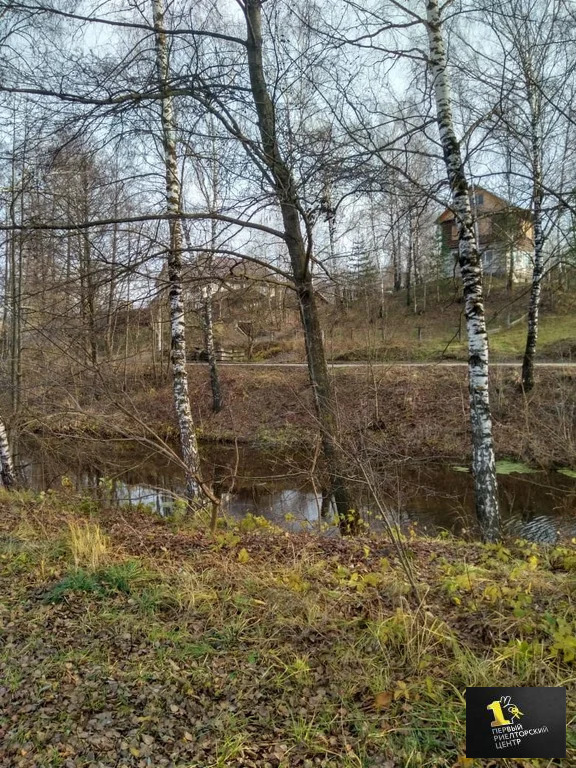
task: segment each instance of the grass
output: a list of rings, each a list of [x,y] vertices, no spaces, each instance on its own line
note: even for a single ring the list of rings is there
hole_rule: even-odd
[[[85,517],[72,495],[46,497],[0,493],[0,587],[1,591],[0,702],[1,767],[119,765],[133,768],[147,765],[195,768],[330,766],[341,768],[448,768],[465,764],[465,686],[470,685],[567,685],[570,718],[574,717],[575,620],[573,598],[576,552],[573,544],[545,548],[523,542],[486,546],[449,539],[407,541],[422,599],[415,601],[386,541],[374,538],[343,542],[258,528],[216,541],[192,526],[174,527],[143,513],[100,510]],[[502,759],[502,766],[548,766],[548,761]],[[567,765],[576,761],[576,733],[570,728]]]
[[[419,287],[416,306],[406,306],[406,291],[385,295],[381,313],[378,302],[371,305],[364,300],[352,305],[344,312],[339,308],[323,308],[327,350],[330,357],[337,361],[371,360],[376,361],[434,361],[445,357],[465,360],[467,356],[463,307],[457,284],[451,280],[443,280],[427,285],[425,301],[423,286]],[[529,284],[517,284],[508,292],[502,279],[493,279],[486,282],[485,306],[493,360],[519,360],[523,355],[526,337],[525,315],[529,297]],[[543,360],[573,359],[576,353],[576,335],[574,331],[574,318],[576,314],[576,291],[560,289],[555,283],[544,284],[541,306],[540,329],[537,357]],[[283,353],[288,356],[295,354],[287,344]]]
[[[96,569],[106,554],[108,547],[108,543],[99,526],[89,521],[84,521],[70,520],[68,524],[69,532],[69,546],[72,557],[76,566],[86,565],[93,570]]]
[[[94,593],[100,595],[112,595],[116,593],[130,594],[136,586],[141,586],[147,579],[148,575],[139,562],[134,560],[129,560],[122,562],[114,563],[95,571],[86,571],[76,568],[65,575],[63,579],[52,586],[45,596],[45,600],[52,603],[64,601],[71,593]],[[142,591],[139,596],[144,609],[149,594]]]
[[[330,346],[332,359],[336,361],[407,361],[430,362],[444,359],[466,360],[468,355],[464,320],[462,320],[461,340],[458,340],[457,330],[458,320],[447,320],[432,313],[431,317],[407,317],[394,321],[391,331],[378,334],[374,329],[357,327],[354,331],[346,327],[336,330]],[[576,353],[575,314],[565,315],[547,315],[541,318],[539,326],[539,336],[536,359],[546,361],[559,362],[573,359]],[[526,340],[526,323],[519,323],[509,328],[497,321],[488,324],[491,356],[493,361],[516,361],[522,359]],[[417,341],[417,328],[422,327],[422,341]]]
[[[576,346],[575,314],[568,315],[547,315],[541,318],[538,337],[538,359],[553,360],[571,359],[570,350]],[[520,357],[523,353],[526,340],[526,328],[522,323],[511,328],[490,336],[490,347],[495,359],[512,359]]]

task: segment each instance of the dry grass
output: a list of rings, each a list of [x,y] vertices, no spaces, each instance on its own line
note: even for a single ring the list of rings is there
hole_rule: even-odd
[[[464,754],[464,688],[468,685],[568,685],[569,719],[574,714],[574,609],[572,592],[576,553],[575,547],[541,547],[520,542],[510,546],[481,546],[453,540],[409,540],[410,557],[424,600],[415,603],[388,543],[375,537],[349,542],[256,529],[248,533],[224,530],[212,538],[193,529],[176,530],[151,516],[116,510],[73,515],[82,501],[71,497],[37,500],[30,494],[19,502],[0,494],[0,580],[10,632],[0,656],[0,672],[3,678],[0,767],[112,765],[114,759],[131,768],[147,765],[298,768],[318,765],[342,768],[453,768]],[[570,730],[568,764],[576,759],[576,736]],[[527,763],[503,760],[501,765],[519,768]],[[43,528],[38,525],[37,505],[42,505]],[[548,764],[534,759],[532,768]]]
[[[383,457],[423,459],[453,458],[462,464],[470,455],[467,372],[465,368],[408,368],[380,366],[355,369],[332,369],[343,439],[354,444],[365,437],[374,443]],[[226,407],[218,415],[211,412],[207,368],[194,367],[190,382],[190,391],[200,436],[210,440],[243,441],[265,448],[306,449],[311,453],[317,434],[313,403],[307,373],[305,369],[245,368],[223,368],[221,372]],[[527,398],[521,393],[518,370],[497,368],[492,370],[490,387],[497,455],[542,467],[576,465],[576,370],[537,370],[537,387]],[[130,411],[166,440],[177,439],[170,388],[166,385],[138,390],[125,404],[128,413],[118,413],[109,401],[99,401],[100,412],[42,421],[44,433],[83,433],[92,436],[138,436],[142,430],[138,423],[130,420]]]
[[[68,544],[75,567],[86,567],[95,571],[102,563],[109,551],[108,537],[104,535],[99,525],[88,521],[68,520]]]

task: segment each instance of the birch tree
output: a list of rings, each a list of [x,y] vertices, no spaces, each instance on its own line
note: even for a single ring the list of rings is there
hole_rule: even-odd
[[[562,147],[562,132],[567,128],[562,123],[562,100],[570,70],[573,65],[564,49],[569,40],[563,28],[563,2],[536,0],[505,0],[489,6],[490,24],[500,46],[501,76],[495,79],[495,86],[505,85],[506,97],[502,104],[500,119],[511,142],[509,149],[516,157],[530,182],[531,207],[533,231],[533,265],[527,321],[527,333],[522,369],[522,382],[525,392],[534,388],[534,361],[538,338],[541,289],[546,263],[545,244],[552,222],[545,212],[545,159],[547,154],[550,172],[556,178],[548,180],[553,190],[563,175],[563,168],[566,158],[559,153],[557,147]]]
[[[462,281],[468,342],[468,365],[470,413],[472,432],[472,465],[475,487],[476,511],[483,538],[487,541],[496,541],[500,534],[500,521],[488,381],[488,340],[484,304],[481,259],[476,241],[474,224],[469,197],[469,186],[465,171],[459,142],[455,130],[442,17],[438,0],[427,0],[426,26],[429,45],[429,67],[432,78],[439,134],[458,230],[459,254],[458,259]]]
[[[532,224],[532,274],[527,320],[527,330],[522,369],[522,382],[525,392],[534,388],[534,362],[537,346],[542,280],[551,261],[550,236],[557,226],[558,208],[554,199],[565,200],[570,188],[570,156],[574,149],[570,134],[571,93],[574,65],[570,49],[572,35],[564,0],[509,0],[489,1],[474,9],[473,24],[485,31],[486,42],[479,47],[474,39],[465,41],[471,51],[471,76],[476,104],[481,103],[480,109],[495,112],[498,120],[485,131],[497,141],[490,157],[490,168],[495,172],[494,164],[503,165],[509,193],[513,182],[516,194],[530,200]],[[503,239],[510,244],[509,287],[513,281],[515,262],[514,243],[531,237],[528,231],[512,226],[516,218],[511,215],[509,231],[502,233]]]
[[[410,107],[406,116],[409,132],[397,134],[381,127],[394,125],[395,84],[388,73],[398,64],[402,78],[422,73],[423,65],[429,71],[432,83],[432,99],[442,156],[443,172],[450,188],[451,204],[457,220],[459,248],[458,255],[468,339],[468,371],[473,473],[475,490],[476,513],[482,536],[487,541],[496,541],[500,534],[500,518],[488,381],[488,342],[484,304],[482,268],[469,196],[470,189],[464,165],[465,158],[456,133],[442,15],[438,0],[430,0],[425,4],[426,16],[419,14],[413,5],[392,0],[384,4],[374,3],[364,6],[344,0],[349,12],[349,34],[338,27],[338,36],[332,30],[327,40],[336,40],[336,46],[348,44],[367,51],[364,55],[369,70],[364,75],[372,85],[374,71],[382,71],[383,85],[376,95],[363,79],[358,86],[346,84],[352,116],[349,129],[377,163],[420,187],[411,170],[402,160],[403,148],[415,133],[426,137],[431,118],[428,113],[428,91],[423,93],[421,103]],[[440,204],[432,179],[428,185],[430,197]]]
[[[0,419],[0,473],[3,485],[9,489],[15,486],[16,482],[16,478],[9,443],[6,429],[3,421]]]
[[[528,309],[526,342],[522,366],[522,384],[525,391],[530,391],[534,386],[534,361],[538,336],[541,286],[544,269],[544,236],[542,215],[543,199],[542,155],[541,116],[541,94],[536,90],[533,74],[529,62],[526,62],[526,83],[528,87],[528,96],[530,116],[530,134],[532,177],[532,219],[534,244],[533,267],[529,305]]]
[[[164,18],[163,0],[153,0],[153,16],[156,62],[158,84],[161,95],[160,103],[163,147],[166,179],[166,205],[169,216],[169,238],[167,262],[168,271],[170,324],[171,334],[171,360],[173,395],[179,429],[181,450],[186,474],[186,492],[189,505],[193,508],[201,504],[200,465],[198,443],[190,404],[186,358],[185,322],[182,281],[182,245],[181,190],[177,154],[176,124],[169,81],[169,55]]]

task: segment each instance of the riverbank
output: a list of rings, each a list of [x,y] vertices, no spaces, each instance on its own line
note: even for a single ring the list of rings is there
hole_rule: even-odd
[[[412,368],[391,365],[387,367],[331,368],[337,398],[342,440],[353,449],[368,443],[377,451],[380,461],[411,459],[468,461],[470,456],[467,380],[466,368],[436,366]],[[212,414],[207,366],[190,365],[190,388],[192,407],[200,436],[207,440],[250,443],[262,448],[312,451],[316,434],[314,410],[306,369],[302,368],[259,368],[224,366],[220,369],[225,405],[220,414]],[[518,368],[493,368],[490,384],[497,454],[537,467],[576,466],[576,369],[538,369],[536,389],[526,397],[520,388]],[[175,439],[176,429],[169,382],[154,377],[149,369],[143,368],[131,373],[127,396],[112,374],[96,389],[92,380],[82,387],[76,384],[74,398],[56,393],[29,400],[26,430],[60,435],[77,434],[99,437],[129,437]]]
[[[576,558],[575,546],[545,547],[524,543],[486,546],[450,539],[405,541],[409,573],[402,569],[392,545],[377,537],[346,541],[276,532],[252,519],[211,537],[202,526],[163,521],[137,510],[106,510],[75,494],[1,494],[0,513],[0,765],[12,768],[122,765],[131,768],[151,766],[290,768],[316,766],[347,768],[449,768],[468,765],[489,766],[490,761],[465,761],[465,687],[472,685],[565,685],[573,676],[575,630],[571,594]],[[568,762],[576,760],[576,733],[569,727]],[[503,761],[502,766],[545,766],[547,761]],[[576,702],[568,686],[568,720],[573,719]],[[420,599],[412,597],[410,580],[418,587]]]

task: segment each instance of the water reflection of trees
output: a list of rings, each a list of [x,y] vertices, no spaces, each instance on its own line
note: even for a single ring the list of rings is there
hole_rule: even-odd
[[[172,513],[175,500],[184,493],[184,479],[179,468],[163,456],[146,454],[137,449],[94,443],[85,450],[78,450],[79,442],[62,440],[57,447],[43,442],[20,449],[20,465],[30,486],[39,490],[62,487],[63,477],[78,492],[90,492],[103,503],[113,505],[145,505],[163,517]],[[274,523],[292,529],[315,526],[331,519],[331,499],[324,491],[321,477],[311,477],[309,468],[292,456],[271,455],[245,446],[212,446],[205,453],[205,475],[222,501],[223,513],[237,519],[249,513],[263,516]],[[416,464],[405,461],[383,468],[379,475],[379,491],[396,524],[402,527],[413,526],[422,533],[433,534],[444,528],[459,534],[474,531],[473,497],[471,479],[467,473],[455,471],[446,465]],[[501,478],[500,489],[505,529],[508,534],[540,541],[555,541],[559,536],[576,536],[576,481],[555,472],[543,472],[533,475],[508,475]],[[359,488],[357,502],[366,511],[373,507],[369,495]],[[366,521],[376,529],[382,526],[376,515]]]

